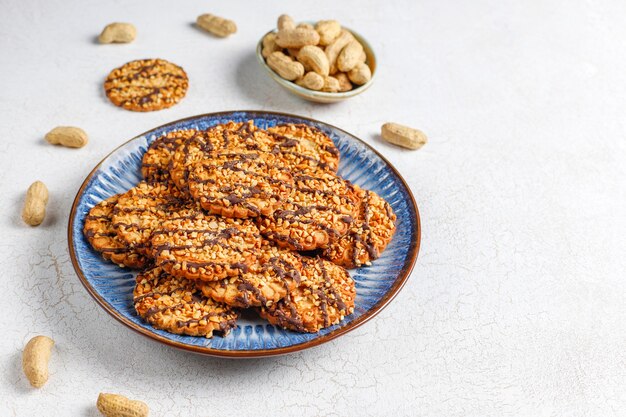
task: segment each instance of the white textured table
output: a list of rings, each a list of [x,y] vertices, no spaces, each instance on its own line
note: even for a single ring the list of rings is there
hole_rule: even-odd
[[[219,2],[28,1],[2,0],[0,7],[0,176],[2,218],[0,222],[2,333],[0,339],[0,416],[96,416],[95,401],[100,391],[118,392],[148,402],[155,416],[404,416],[602,416],[626,414],[626,94],[625,1],[403,1]],[[259,109],[292,112],[335,124],[363,138],[389,158],[409,182],[420,207],[423,227],[421,252],[414,273],[396,300],[371,322],[331,343],[297,354],[265,360],[236,361],[203,357],[164,347],[118,324],[91,299],[76,277],[68,257],[66,230],[69,208],[80,183],[95,164],[120,143],[154,126],[190,115],[230,109]],[[346,103],[326,106],[306,103],[279,90],[255,62],[254,44],[283,11],[299,19],[335,18],[361,32],[374,45],[380,60],[378,79],[370,91]],[[184,66],[191,79],[190,89],[184,101],[170,110],[144,114],[122,111],[106,101],[101,84],[108,71],[128,60],[159,56]],[[49,383],[40,390],[30,389],[21,372],[21,348],[34,334],[48,334],[56,340]],[[420,151],[408,152],[383,143],[376,135],[382,122],[395,121],[419,127],[429,134],[430,142]],[[44,180],[51,192],[48,216],[41,228],[26,227],[19,216],[25,189],[36,179]],[[236,19],[240,32],[226,40],[214,39],[190,26],[198,14],[209,11]],[[79,151],[50,146],[41,139],[55,125],[78,125],[90,133],[91,143]],[[138,41],[129,45],[98,46],[93,39],[110,21],[131,21],[138,27]]]

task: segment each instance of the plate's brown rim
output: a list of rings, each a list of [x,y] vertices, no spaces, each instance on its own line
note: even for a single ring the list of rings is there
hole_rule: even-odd
[[[421,223],[417,204],[407,183],[395,167],[382,155],[375,149],[361,139],[350,133],[327,123],[303,116],[280,112],[256,110],[233,110],[196,115],[167,123],[144,132],[121,144],[103,158],[91,171],[81,185],[74,199],[70,213],[68,228],[68,243],[70,256],[74,269],[83,285],[89,293],[106,312],[123,324],[142,335],[149,338],[179,349],[215,357],[242,358],[255,358],[275,356],[301,351],[327,342],[347,333],[362,325],[380,312],[393,300],[403,287],[411,274],[417,258],[421,241]],[[315,123],[321,123],[346,134],[362,143],[381,158],[400,180],[406,189],[410,198],[410,202],[415,210],[417,227],[415,240],[411,242],[409,253],[398,278],[382,299],[363,315],[346,325],[328,334],[306,342],[291,346],[272,349],[234,351],[214,349],[209,347],[193,346],[173,341],[145,329],[122,316],[115,310],[99,295],[87,281],[78,264],[72,233],[72,229],[79,199],[87,185],[98,169],[111,155],[124,146],[132,141],[142,137],[152,131],[185,121],[206,117],[223,116],[235,113],[245,113],[253,116],[262,114],[297,118]]]

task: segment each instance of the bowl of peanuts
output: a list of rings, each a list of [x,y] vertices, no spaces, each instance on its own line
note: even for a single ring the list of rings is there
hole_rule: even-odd
[[[376,67],[376,57],[370,45],[361,35],[341,25],[337,20],[322,20],[315,23],[305,22],[297,24],[289,15],[281,15],[278,19],[277,29],[267,32],[258,43],[256,52],[259,62],[274,81],[292,93],[306,100],[321,103],[334,103],[353,97],[367,90],[373,83]]]

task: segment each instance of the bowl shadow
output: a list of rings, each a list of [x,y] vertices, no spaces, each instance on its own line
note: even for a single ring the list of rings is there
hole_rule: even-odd
[[[259,65],[254,51],[252,51],[245,55],[238,64],[235,73],[235,82],[246,96],[257,104],[263,109],[267,108],[286,109],[293,113],[300,113],[312,104],[289,93],[279,86],[267,76]]]

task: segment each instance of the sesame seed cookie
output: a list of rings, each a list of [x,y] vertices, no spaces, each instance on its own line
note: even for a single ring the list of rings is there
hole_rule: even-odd
[[[139,316],[155,328],[164,330],[170,333],[210,337],[216,332],[226,336],[232,328],[236,327],[238,313],[225,304],[219,303],[207,297],[203,296],[192,281],[175,277],[168,274],[159,266],[137,275],[136,284],[133,294],[133,304]]]
[[[248,271],[236,277],[231,277],[218,281],[197,283],[198,287],[204,295],[234,307],[246,308],[253,307],[270,306],[283,298],[301,282],[302,263],[301,258],[297,253],[272,246],[265,246],[261,248],[258,261],[250,267]]]
[[[187,218],[165,221],[158,230],[153,233],[151,244],[156,264],[163,267],[168,273],[176,276],[194,280],[211,281],[222,279],[228,276],[236,276],[246,271],[256,261],[258,252],[262,242],[260,234],[254,222],[247,220],[233,219],[204,214],[191,219]]]
[[[103,258],[112,262],[122,267],[127,267],[137,269],[143,268],[151,262],[150,259],[140,254],[123,242],[118,236],[112,224],[112,215],[113,209],[118,200],[118,196],[116,195],[100,202],[91,209],[85,219],[83,233],[93,248],[102,254]]]
[[[322,329],[338,323],[346,316],[354,312],[354,304],[356,295],[355,284],[347,271],[343,268],[320,258],[309,258],[303,257],[303,270],[301,284],[289,293],[285,298],[270,306],[261,308],[260,315],[272,324],[288,329],[300,332],[315,333]]]
[[[169,132],[159,137],[152,142],[143,156],[141,169],[144,179],[149,182],[166,182],[170,180],[169,167],[169,163],[172,155],[176,148],[185,141],[200,135],[202,133],[195,129],[186,129]]]
[[[230,150],[253,151],[268,147],[272,140],[267,133],[258,128],[250,121],[245,123],[231,122],[214,126],[208,129],[198,136],[190,139],[178,146],[172,155],[169,166],[171,178],[181,191],[188,192],[188,177],[198,162],[211,158],[218,153]]]
[[[104,85],[105,93],[112,103],[127,110],[143,112],[159,110],[170,107],[178,103],[186,94],[188,86],[188,77],[184,70],[179,66],[162,59],[143,59],[129,62],[118,68],[112,70],[106,79]]]
[[[142,254],[150,255],[150,238],[153,232],[158,229],[165,220],[185,218],[193,218],[203,212],[193,201],[188,200],[172,183],[148,183],[144,181],[120,196],[113,210],[112,224],[121,240]]]
[[[359,208],[351,227],[347,234],[324,250],[322,255],[334,263],[347,268],[356,268],[362,265],[368,265],[374,260],[378,258],[391,240],[395,231],[396,216],[388,203],[374,192],[355,187],[360,198]]]
[[[307,251],[327,247],[330,243],[339,239],[349,230],[358,204],[358,198],[351,183],[331,173],[321,171],[314,173],[294,174],[294,187],[289,196],[282,201],[280,207],[268,216],[259,218],[258,225],[263,235],[280,246],[300,251]]]
[[[270,152],[280,155],[286,164],[295,167],[300,167],[328,169],[333,172],[337,171],[339,163],[340,154],[331,138],[319,129],[303,124],[281,124],[267,129],[268,133],[274,138],[275,144],[273,148]]]
[[[196,164],[195,168],[190,174],[188,180],[189,190],[192,196],[207,211],[227,217],[245,218],[271,214],[285,197],[290,193],[293,185],[292,176],[289,170],[275,164],[274,158],[270,155],[257,153],[239,153],[231,152],[217,155],[213,158],[204,160]]]

